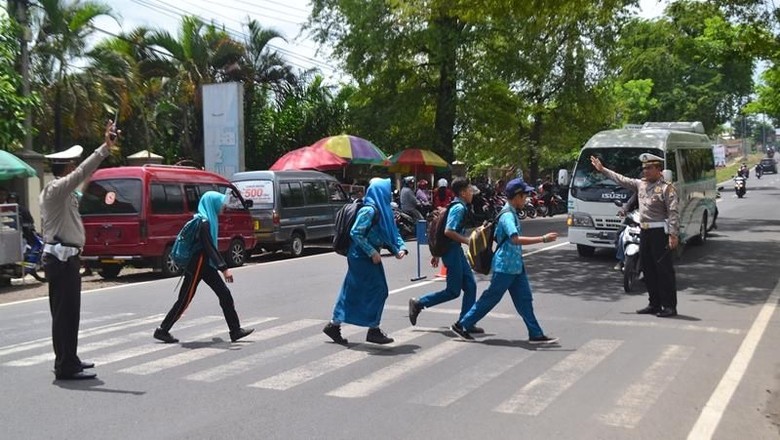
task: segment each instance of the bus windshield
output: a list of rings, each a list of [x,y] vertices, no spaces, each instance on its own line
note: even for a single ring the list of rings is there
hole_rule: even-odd
[[[646,149],[636,148],[599,148],[583,150],[577,163],[571,187],[579,189],[600,188],[614,188],[618,186],[615,182],[595,170],[590,162],[590,157],[595,156],[599,158],[604,166],[618,173],[631,178],[641,178],[641,163],[638,156],[643,153],[650,153],[661,157],[665,156],[661,150],[650,148]]]

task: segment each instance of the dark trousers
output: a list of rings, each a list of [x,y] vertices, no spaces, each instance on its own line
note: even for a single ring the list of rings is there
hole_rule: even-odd
[[[668,249],[668,237],[663,228],[655,228],[651,229],[642,229],[640,236],[640,253],[644,278],[649,294],[649,306],[656,308],[666,307],[671,308],[676,308],[677,304],[676,278],[672,260],[674,252]]]
[[[161,324],[162,329],[169,331],[186,310],[193,298],[201,279],[214,291],[217,296],[230,331],[237,331],[240,327],[239,320],[231,293],[227,286],[220,276],[218,271],[209,264],[205,255],[201,252],[192,259],[186,270],[177,300]]]
[[[81,362],[77,354],[78,337],[80,317],[81,277],[79,272],[81,264],[79,256],[74,256],[63,262],[49,254],[44,254],[44,268],[48,281],[49,304],[52,317],[52,339],[55,356],[54,368],[57,375],[69,375],[82,371]]]

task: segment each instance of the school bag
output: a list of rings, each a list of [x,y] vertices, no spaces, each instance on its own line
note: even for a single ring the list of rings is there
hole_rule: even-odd
[[[504,243],[508,237],[501,241],[494,249],[493,245],[495,240],[496,228],[501,215],[508,212],[512,212],[507,208],[503,208],[493,221],[487,221],[473,230],[469,238],[467,258],[472,269],[475,273],[486,275],[490,273],[492,268],[492,261],[495,253]]]
[[[446,227],[447,219],[451,208],[454,204],[460,202],[452,202],[446,207],[441,207],[437,208],[432,212],[431,217],[428,223],[427,228],[428,244],[431,255],[435,257],[441,257],[447,251],[452,240],[444,234]]]
[[[192,257],[200,250],[202,246],[198,236],[201,223],[205,220],[198,216],[193,216],[182,228],[178,234],[174,243],[170,254],[173,261],[178,267],[182,269],[186,268]]]
[[[362,199],[357,199],[351,203],[346,204],[341,208],[337,212],[335,216],[335,231],[332,244],[334,250],[338,255],[347,256],[351,242],[351,237],[350,232],[356,220],[357,214],[364,204]],[[378,219],[377,212],[375,208],[371,226],[377,223]]]

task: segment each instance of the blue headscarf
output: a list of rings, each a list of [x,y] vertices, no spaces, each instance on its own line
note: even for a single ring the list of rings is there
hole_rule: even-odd
[[[390,179],[373,178],[370,183],[364,197],[364,204],[373,206],[377,211],[379,215],[379,219],[378,223],[380,227],[378,233],[384,243],[390,245],[395,245],[398,234],[391,205],[391,189],[392,187]]]
[[[198,211],[195,215],[200,217],[209,221],[210,233],[215,247],[218,247],[218,217],[223,205],[226,201],[226,195],[215,191],[208,191],[203,194],[199,202]]]

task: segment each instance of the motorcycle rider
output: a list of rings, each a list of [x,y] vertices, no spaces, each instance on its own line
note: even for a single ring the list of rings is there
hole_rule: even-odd
[[[453,192],[449,188],[447,179],[441,177],[437,182],[437,187],[433,194],[433,202],[434,208],[444,207],[445,209],[451,203],[455,196]]]
[[[746,164],[747,163],[742,163],[738,171],[738,176],[741,176],[748,180],[749,177],[749,169]]]
[[[419,220],[423,220],[424,218],[418,208],[420,204],[415,193],[414,187],[415,185],[415,180],[414,176],[406,176],[403,181],[403,186],[400,192],[400,210],[413,218],[415,222]]]
[[[431,210],[431,202],[430,198],[428,194],[428,182],[424,179],[420,179],[417,186],[416,197],[419,203],[418,207],[420,208],[421,213],[427,215]]]
[[[759,163],[755,165],[755,173],[757,178],[760,179],[762,175],[763,171],[760,163]]]

